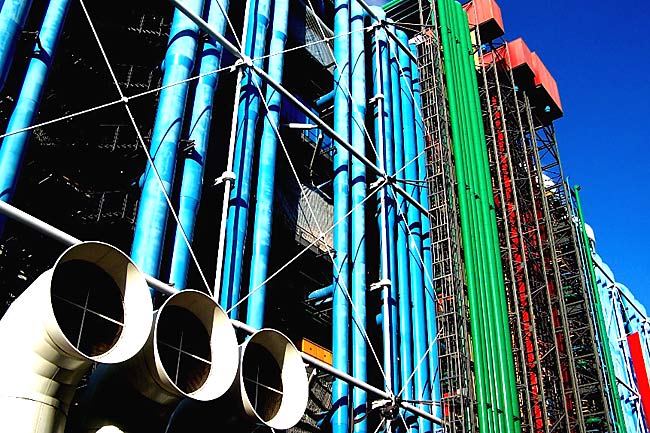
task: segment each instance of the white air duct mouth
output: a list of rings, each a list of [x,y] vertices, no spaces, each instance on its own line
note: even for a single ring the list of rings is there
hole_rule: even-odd
[[[149,366],[158,369],[162,387],[180,396],[188,397],[200,401],[214,400],[222,395],[230,388],[236,377],[239,359],[238,343],[234,329],[226,313],[213,299],[201,292],[190,290],[184,290],[170,297],[157,312],[154,323],[153,350],[155,365]]]
[[[69,355],[103,363],[119,363],[132,357],[142,348],[148,337],[151,327],[149,316],[153,313],[151,297],[145,278],[128,256],[110,245],[98,242],[86,242],[71,247],[60,256],[51,271],[50,296],[52,314],[60,330],[62,339],[50,334],[58,346]]]
[[[302,417],[306,409],[308,401],[308,380],[301,354],[292,342],[284,335],[276,330],[268,329],[263,329],[253,334],[241,347],[239,383],[244,411],[258,422],[272,428],[284,430],[293,427]]]

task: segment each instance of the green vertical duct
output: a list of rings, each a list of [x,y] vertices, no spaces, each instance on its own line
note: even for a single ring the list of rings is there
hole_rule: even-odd
[[[486,143],[468,23],[466,15],[459,3],[453,0],[438,0],[439,17],[447,83],[454,158],[456,166],[462,238],[470,309],[471,329],[479,423],[479,432],[484,433],[517,433],[521,431],[512,346],[509,328],[507,303],[500,254],[494,202]]]
[[[623,414],[611,352],[609,339],[604,319],[594,266],[592,258],[592,252],[585,226],[579,191],[581,187],[577,185],[573,187],[573,192],[576,202],[580,228],[584,250],[584,254],[586,258],[594,301],[594,306],[597,329],[600,336],[600,344],[603,349],[603,354],[606,365],[607,373],[614,412],[614,423],[618,432],[626,432]]]

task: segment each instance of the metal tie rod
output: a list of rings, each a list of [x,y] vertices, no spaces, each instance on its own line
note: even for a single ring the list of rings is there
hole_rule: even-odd
[[[388,176],[385,172],[357,150],[334,130],[322,120],[280,84],[271,77],[262,69],[254,64],[253,60],[242,53],[229,41],[215,30],[205,21],[199,16],[184,6],[180,0],[169,0],[172,4],[186,15],[191,20],[210,36],[217,41],[240,61],[241,64],[246,66],[251,69],[268,84],[288,99],[295,105],[309,118],[313,121],[332,138],[389,184],[412,205],[429,218],[429,212],[403,188],[395,183],[394,179]]]
[[[70,246],[78,244],[83,241],[33,216],[15,207],[10,204],[0,200],[0,213],[45,235],[65,245]],[[392,399],[391,395],[365,382],[359,380],[307,354],[301,353],[302,357],[304,361],[311,365],[329,373],[338,378],[369,393],[374,394],[381,398]],[[145,274],[145,279],[149,285],[160,292],[171,295],[177,293],[178,290],[152,276]],[[414,414],[427,419],[439,425],[443,425],[443,421],[431,414],[409,404],[400,401],[399,404],[402,408]],[[236,320],[231,320],[233,326],[239,329],[252,334],[258,330]]]

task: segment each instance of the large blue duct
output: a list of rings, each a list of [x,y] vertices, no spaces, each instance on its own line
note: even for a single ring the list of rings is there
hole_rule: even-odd
[[[391,366],[385,370],[391,372],[392,391],[398,392],[400,383],[400,373],[398,359],[399,344],[398,333],[398,282],[395,238],[396,216],[395,196],[389,186],[383,189],[386,216],[385,220],[379,219],[379,229],[384,232],[385,243],[382,247],[386,254],[380,255],[382,271],[382,276],[387,276],[391,283],[387,301],[390,321],[382,321],[389,329],[384,329],[384,333],[390,335],[391,340],[390,351]],[[394,174],[395,168],[392,148],[393,134],[392,100],[390,76],[389,49],[387,34],[383,28],[377,28],[374,37],[374,48],[376,52],[377,62],[374,66],[376,79],[374,85],[375,94],[379,99],[375,113],[375,122],[376,142],[380,149],[380,159],[377,163],[389,174]],[[379,8],[374,8],[375,12],[380,19],[386,19],[385,12]]]
[[[405,217],[402,212],[405,207],[405,200],[400,197],[397,206],[397,228],[396,239],[397,259],[398,293],[400,328],[400,355],[401,387],[404,391],[403,397],[408,400],[413,400],[413,381],[411,377],[413,370],[412,327],[408,250],[408,240]],[[390,69],[393,124],[393,148],[395,175],[396,180],[402,183],[405,179],[404,168],[404,135],[402,117],[400,77],[397,55],[397,45],[391,38],[389,42],[390,62]]]
[[[438,366],[438,345],[436,338],[438,332],[436,318],[436,293],[433,284],[432,247],[430,232],[430,221],[427,215],[420,214],[422,229],[422,243],[423,259],[426,270],[424,274],[425,302],[426,315],[427,345],[431,348],[429,354],[429,370],[431,386],[431,396],[436,405],[431,407],[435,416],[443,416],[440,404],[440,378]],[[423,182],[420,192],[420,202],[425,209],[430,209],[426,162],[425,143],[425,129],[422,116],[421,87],[418,67],[413,61],[411,65],[413,94],[415,107],[416,151],[419,156],[417,161],[418,179]],[[413,55],[417,55],[417,49],[415,45],[410,46]]]
[[[200,203],[204,172],[206,162],[213,109],[213,101],[219,78],[218,74],[203,75],[220,68],[223,48],[211,38],[204,43],[200,58],[199,74],[203,76],[196,81],[189,133],[189,140],[193,145],[189,154],[185,157],[179,201],[178,216],[181,224],[176,229],[169,281],[178,289],[185,289],[187,274],[191,258],[189,249],[181,232],[183,229],[188,240],[192,241],[198,209]],[[209,0],[206,6],[207,21],[221,34],[225,34],[227,21],[226,13],[229,6],[229,0]]]
[[[159,272],[168,212],[168,205],[162,188],[152,167],[149,163],[145,172],[138,212],[131,254],[132,259],[146,274],[157,276]],[[170,194],[173,183],[178,144],[180,138],[189,82],[161,89],[151,142],[150,151],[155,167],[163,182],[165,193]],[[174,14],[164,66],[163,87],[188,79],[193,71],[195,54],[199,35],[198,27],[180,11],[176,10]],[[186,6],[199,15],[202,14],[203,0],[187,0]]]
[[[26,73],[25,79],[7,128],[7,133],[23,129],[32,125],[37,114],[54,56],[57,44],[59,40],[71,0],[52,0],[49,4],[39,34],[39,41],[36,45]],[[31,134],[30,130],[5,137],[0,145],[0,200],[10,202],[14,194],[20,170]],[[16,8],[17,3],[27,3],[23,2],[10,1],[3,4],[2,14],[4,18],[5,9]],[[2,234],[6,217],[0,215],[0,235]],[[8,50],[9,39],[5,39],[2,43],[2,50]]]
[[[338,223],[333,232],[334,248],[336,252],[333,269],[333,279],[336,286],[333,295],[332,329],[333,367],[345,372],[349,372],[349,361],[350,309],[347,292],[349,285],[349,218],[347,214],[350,208],[349,185],[350,158],[348,150],[336,142],[333,165],[334,171],[333,192],[334,196],[333,213],[334,222]],[[350,27],[350,0],[335,0],[334,34],[341,35],[334,40],[334,56],[337,66],[334,72],[334,130],[349,143],[350,135],[350,116],[351,108],[349,95],[350,83],[350,38],[348,34]],[[332,407],[334,411],[331,421],[333,433],[349,433],[349,387],[347,383],[337,379],[332,386]]]
[[[263,328],[266,287],[264,282],[267,278],[272,229],[276,159],[280,114],[281,94],[271,87],[267,85],[266,94],[266,101],[268,109],[264,122],[259,157],[259,169],[257,189],[257,198],[252,249],[252,260],[249,289],[250,297],[248,302],[247,319],[247,324],[255,328]],[[273,10],[272,38],[270,43],[269,52],[274,53],[282,53],[286,47],[289,12],[289,1],[275,0]],[[278,82],[282,82],[284,63],[284,53],[270,57],[267,70],[269,75]]]
[[[5,83],[10,70],[16,47],[16,45],[24,26],[33,0],[2,0],[0,3],[0,35],[2,35],[2,43],[0,43],[0,91],[4,88]]]
[[[420,210],[409,204],[403,203],[409,207],[405,208],[408,229],[407,235],[412,312],[414,363],[415,372],[414,379],[414,396],[416,400],[427,401],[431,399],[429,379],[428,346],[427,342],[426,323],[430,319],[425,312],[424,285],[423,275],[424,271],[423,263]],[[405,179],[417,182],[421,181],[418,175],[417,154],[414,102],[412,88],[411,62],[409,56],[397,46],[398,51],[397,55],[398,65],[400,69],[400,89],[402,113],[402,123],[404,135],[404,162],[406,166],[404,172]],[[432,432],[432,423],[419,417],[420,433]],[[415,199],[420,201],[420,184],[414,186],[404,185]],[[405,32],[397,29],[396,35],[408,47],[408,38]],[[421,409],[426,410],[425,406],[419,405]]]
[[[236,175],[235,186],[231,192],[226,227],[226,239],[220,301],[223,308],[230,309],[239,301],[240,295],[243,260],[250,198],[256,127],[259,115],[260,99],[259,91],[264,83],[250,68],[245,71],[241,84],[237,117],[238,121],[237,126],[233,168]],[[270,19],[271,4],[270,0],[249,0],[245,32],[244,54],[254,60],[255,65],[261,68],[263,64],[261,57],[265,54],[267,32]],[[237,319],[239,307],[233,307],[230,316]]]
[[[351,206],[353,210],[351,216],[351,284],[352,300],[355,310],[352,329],[352,346],[353,350],[352,365],[353,376],[362,381],[367,381],[367,344],[365,339],[366,327],[366,223],[365,219],[366,209],[363,203],[366,197],[366,168],[364,163],[356,158],[351,159]],[[351,129],[351,144],[360,154],[365,156],[366,146],[365,126],[366,104],[366,71],[364,33],[364,11],[357,1],[350,2],[351,60],[351,95],[353,107]],[[367,397],[366,392],[356,386],[353,391],[353,418],[364,418],[354,424],[354,433],[364,433],[368,430],[365,418]]]

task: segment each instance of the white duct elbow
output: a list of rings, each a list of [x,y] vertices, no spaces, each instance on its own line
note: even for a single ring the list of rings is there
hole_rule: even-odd
[[[235,378],[238,366],[238,345],[234,329],[227,315],[213,299],[198,291],[184,290],[168,298],[154,316],[152,331],[142,351],[132,359],[120,365],[98,367],[91,376],[88,386],[80,398],[79,405],[71,416],[71,432],[114,432],[163,431],[167,423],[167,419],[178,403],[183,397],[201,401],[212,401],[224,394],[231,386]]]
[[[22,295],[17,298],[0,321],[0,343],[4,349],[0,362],[0,431],[16,433],[58,433],[63,431],[70,404],[78,382],[93,362],[106,363],[120,363],[132,357],[144,346],[151,329],[150,319],[153,310],[149,289],[143,275],[124,253],[109,245],[96,242],[86,242],[71,247],[60,256],[53,267],[37,278]]]

